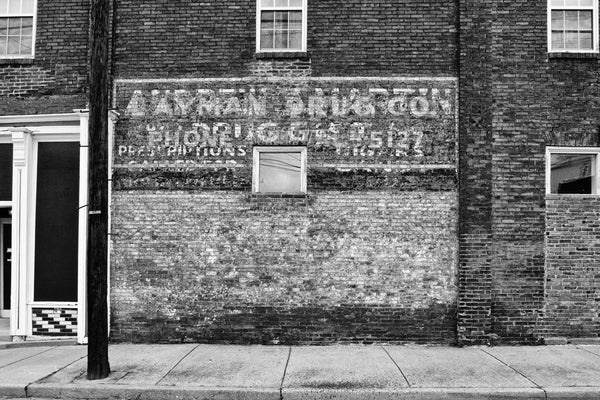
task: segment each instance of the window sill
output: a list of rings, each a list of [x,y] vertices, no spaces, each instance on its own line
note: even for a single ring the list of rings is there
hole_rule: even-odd
[[[575,193],[546,193],[546,197],[550,199],[565,198],[599,198],[600,194],[590,193],[581,194]]]
[[[33,64],[35,59],[31,58],[0,58],[0,65],[14,65],[12,64],[18,65]]]
[[[250,195],[250,198],[256,199],[263,198],[278,198],[291,199],[289,198],[296,199],[303,199],[308,198],[308,193],[290,193],[268,192],[255,192]]]
[[[292,59],[309,60],[310,56],[308,52],[297,51],[299,52],[259,52],[255,53],[255,59],[260,60],[273,60],[288,59]]]
[[[548,55],[548,59],[600,59],[600,54],[591,52],[589,53],[566,52],[565,52],[549,52]]]

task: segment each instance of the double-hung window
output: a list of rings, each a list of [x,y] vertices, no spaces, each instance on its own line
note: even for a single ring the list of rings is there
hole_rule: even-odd
[[[578,194],[583,195],[587,194],[596,195],[600,194],[600,148],[550,147],[546,149],[546,194]]]
[[[35,0],[0,0],[0,58],[31,58],[34,54],[35,12]]]
[[[307,0],[257,0],[257,25],[256,29],[257,33],[257,52],[301,52],[306,51],[306,5]]]
[[[598,0],[548,0],[548,44],[549,52],[577,52],[581,53],[598,51]]]

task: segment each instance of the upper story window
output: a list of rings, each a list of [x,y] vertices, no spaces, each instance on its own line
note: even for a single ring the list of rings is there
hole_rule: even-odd
[[[34,51],[34,42],[35,0],[0,0],[0,58],[29,58],[33,57]]]
[[[598,0],[549,0],[548,15],[548,44],[550,52],[598,52]]]
[[[546,194],[591,194],[595,195],[600,194],[599,190],[600,168],[600,148],[570,148],[548,148],[546,156],[547,167],[546,176]]]
[[[306,51],[306,5],[307,0],[257,0],[257,52],[299,52]]]
[[[306,193],[306,184],[307,154],[306,147],[302,146],[255,146],[253,149],[253,192],[258,193]]]

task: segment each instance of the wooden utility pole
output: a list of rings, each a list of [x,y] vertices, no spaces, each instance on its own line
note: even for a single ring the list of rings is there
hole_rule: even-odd
[[[109,9],[108,0],[91,0],[89,107],[89,178],[87,264],[88,363],[87,368],[87,378],[91,380],[106,378],[110,372],[108,357],[108,311],[107,307],[108,237],[108,69],[108,47]]]

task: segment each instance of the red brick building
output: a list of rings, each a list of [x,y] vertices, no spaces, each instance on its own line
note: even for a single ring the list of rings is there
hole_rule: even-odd
[[[593,111],[597,105],[598,0],[552,0],[547,3],[454,1],[314,2],[307,0],[264,0],[220,3],[113,1],[111,45],[111,106],[118,117],[111,128],[112,150],[110,284],[111,340],[136,342],[329,343],[408,342],[458,344],[501,342],[533,343],[556,337],[598,337],[598,125]],[[43,234],[53,223],[54,196],[68,195],[45,184],[66,175],[79,182],[75,214],[55,220],[82,230],[85,226],[85,149],[76,159],[66,144],[47,150],[38,143],[54,117],[85,139],[85,109],[87,4],[64,2],[73,15],[45,9],[40,1],[32,3],[32,36],[27,35],[28,14],[0,14],[7,27],[19,18],[21,47],[31,39],[35,50],[22,55],[1,54],[0,111],[0,175],[5,213],[23,256],[10,270],[28,272],[24,277],[11,279],[21,306],[11,308],[15,335],[48,334],[35,318],[53,319],[60,331],[63,319],[84,322],[83,261],[72,257],[70,274],[62,262],[38,264],[54,246]],[[45,270],[75,279],[70,299],[58,299],[59,284],[46,286]],[[69,252],[81,258],[86,246],[80,244]],[[21,176],[28,176],[24,190],[14,185]],[[60,243],[82,242],[81,232]],[[39,167],[60,159],[67,165]],[[16,226],[15,213],[28,219]],[[43,177],[47,168],[57,175]]]

